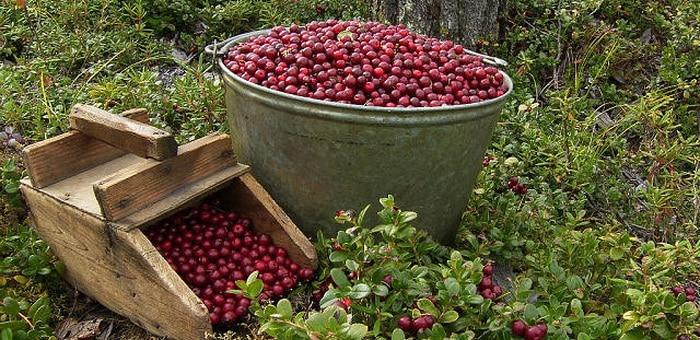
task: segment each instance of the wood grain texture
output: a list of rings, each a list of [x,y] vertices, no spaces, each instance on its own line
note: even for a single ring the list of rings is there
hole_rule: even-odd
[[[24,148],[22,153],[24,162],[33,185],[39,189],[50,185],[106,162],[124,155],[125,152],[99,140],[86,135],[78,131],[72,131],[32,144]],[[132,109],[122,112],[122,116],[144,123],[149,122],[146,109]]]
[[[240,213],[250,218],[253,222],[253,227],[255,231],[269,234],[276,245],[286,249],[291,259],[303,266],[317,268],[318,260],[314,246],[255,178],[250,173],[246,173],[235,180],[228,186],[219,192],[218,196],[224,207]]]
[[[221,170],[235,165],[236,161],[232,151],[230,137],[224,134],[215,134],[191,142],[180,147],[177,156],[163,161],[147,160],[133,165],[95,184],[94,189],[95,195],[105,218],[111,221],[117,221],[142,209],[146,208],[163,199],[180,188],[194,182],[205,178]]]
[[[146,124],[113,114],[93,106],[78,104],[73,107],[69,117],[70,127],[94,138],[99,139],[115,147],[141,157],[162,160],[175,156],[177,152],[177,143],[172,135],[167,132]]]
[[[98,301],[110,309],[127,317],[138,325],[157,335],[177,339],[191,340],[202,339],[212,331],[206,308],[171,268],[139,229],[128,232],[112,229],[103,221],[66,204],[33,188],[25,181],[20,188],[31,210],[37,231],[47,242],[54,253],[66,266],[65,278],[82,292]]]
[[[404,23],[412,30],[420,33],[452,40],[461,43],[472,46],[480,39],[498,37],[501,32],[501,19],[507,8],[507,0],[471,0],[467,1],[459,0],[371,0],[370,3],[375,17],[380,21],[396,23]]]
[[[250,167],[242,164],[237,164],[231,167],[228,167],[202,179],[182,187],[168,195],[162,199],[155,202],[150,206],[140,210],[112,224],[115,228],[123,230],[130,230],[146,226],[157,220],[161,219],[186,208],[195,206],[201,203],[202,199],[229,184],[238,177],[250,171]]]

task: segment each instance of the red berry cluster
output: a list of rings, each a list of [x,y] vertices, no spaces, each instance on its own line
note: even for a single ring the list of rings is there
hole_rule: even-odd
[[[525,184],[519,183],[519,178],[514,176],[509,179],[509,180],[507,184],[508,188],[514,192],[515,193],[520,195],[524,195],[528,192],[528,188]]]
[[[274,27],[269,34],[255,37],[230,49],[224,62],[227,68],[247,81],[289,94],[321,100],[350,104],[389,107],[432,107],[475,103],[503,96],[508,90],[503,74],[497,68],[486,65],[481,57],[468,54],[462,46],[451,41],[444,41],[411,32],[403,25],[387,25],[376,22],[366,22],[329,20],[322,22],[312,22],[302,26],[294,24],[289,27]]]
[[[493,280],[493,266],[490,262],[489,264],[485,265],[483,269],[483,276],[478,286],[478,289],[481,295],[486,299],[492,300],[500,297],[503,293],[502,287],[496,284]]]
[[[259,299],[279,298],[292,289],[301,281],[308,281],[315,275],[311,269],[301,267],[288,258],[286,250],[274,245],[269,235],[256,233],[251,230],[252,221],[233,212],[221,210],[210,204],[205,203],[198,207],[181,212],[148,229],[145,234],[171,266],[208,308],[212,324],[230,326],[247,314],[250,300],[240,295],[226,292],[236,288],[235,280],[245,280],[253,271],[258,271],[265,287]]]
[[[533,326],[529,326],[522,320],[516,320],[512,322],[511,328],[512,334],[523,337],[527,340],[540,340],[546,338],[548,328],[545,323],[539,323]]]
[[[397,326],[405,332],[409,333],[418,332],[422,331],[422,330],[431,328],[435,322],[434,316],[428,315],[422,315],[412,319],[412,318],[408,316],[404,316],[400,317],[397,321]]]
[[[685,297],[686,301],[695,302],[697,299],[697,293],[695,289],[691,287],[687,286],[685,287],[681,285],[679,285],[675,287],[671,289],[671,290],[675,296],[678,296],[682,294],[686,296]]]

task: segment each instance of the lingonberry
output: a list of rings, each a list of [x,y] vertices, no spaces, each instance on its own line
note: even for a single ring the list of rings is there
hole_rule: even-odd
[[[527,325],[524,321],[520,320],[514,320],[511,325],[511,330],[514,335],[522,336],[524,337],[525,336],[528,329]]]

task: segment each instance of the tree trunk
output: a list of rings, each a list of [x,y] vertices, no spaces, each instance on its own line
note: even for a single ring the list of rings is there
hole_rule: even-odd
[[[498,37],[499,29],[498,21],[499,17],[505,10],[506,0],[372,0],[372,6],[377,20],[394,23],[402,23],[414,31],[436,37],[451,39],[466,45],[473,46],[477,40],[494,38]]]

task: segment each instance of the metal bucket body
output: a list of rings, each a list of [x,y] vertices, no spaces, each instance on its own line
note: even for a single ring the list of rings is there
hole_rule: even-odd
[[[233,73],[219,60],[218,64],[224,81],[226,104],[234,149],[241,162],[251,165],[255,175],[307,236],[315,236],[318,229],[332,236],[343,227],[333,221],[335,210],[359,208],[391,193],[395,195],[399,206],[419,213],[414,225],[427,231],[437,242],[450,243],[454,238],[475,180],[482,166],[482,160],[506,97],[513,91],[511,79],[504,74],[509,91],[502,97],[474,104],[429,108],[394,108],[372,107],[326,102],[290,95],[247,82]],[[265,33],[261,31],[239,36],[224,46],[223,51],[250,36]],[[368,214],[367,225],[377,221],[376,216]]]

